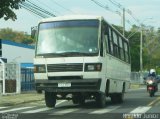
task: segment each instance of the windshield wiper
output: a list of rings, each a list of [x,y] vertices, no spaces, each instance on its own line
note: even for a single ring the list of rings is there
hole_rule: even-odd
[[[71,52],[61,52],[57,53],[59,52],[55,53],[51,53],[41,54],[36,55],[39,56],[49,57],[53,56],[54,57],[63,56],[67,57],[72,56],[94,56],[98,54],[99,53],[92,53],[78,52],[75,51]]]
[[[91,56],[99,53],[90,53],[82,52],[70,51],[72,52],[67,52],[57,53],[64,56]]]
[[[57,57],[55,56],[60,56],[62,54],[57,53],[44,53],[42,54],[37,54],[37,56],[38,56],[51,57],[52,56]],[[62,55],[62,56],[63,56],[64,55]]]

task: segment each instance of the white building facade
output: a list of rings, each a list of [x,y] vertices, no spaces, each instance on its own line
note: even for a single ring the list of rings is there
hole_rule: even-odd
[[[25,86],[21,85],[28,81],[32,82],[33,78],[32,74],[33,72],[33,71],[28,74],[29,73],[25,71],[21,68],[27,68],[27,69],[31,67],[33,68],[33,60],[35,52],[34,47],[29,45],[18,43],[8,40],[0,40],[1,55],[0,60],[1,58],[0,69],[0,94],[13,93],[20,93],[23,87]]]
[[[1,40],[2,50],[1,48],[2,52],[2,58],[8,59],[7,60],[8,63],[13,62],[15,62],[19,64],[24,63],[33,63],[34,53],[35,55],[34,48],[35,47],[24,44],[18,43],[8,40]]]

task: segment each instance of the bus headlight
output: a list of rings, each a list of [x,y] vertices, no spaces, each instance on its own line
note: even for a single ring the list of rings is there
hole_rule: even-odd
[[[102,67],[102,63],[86,63],[85,66],[85,71],[101,71]]]
[[[46,68],[45,65],[34,65],[34,73],[45,73],[46,72]]]

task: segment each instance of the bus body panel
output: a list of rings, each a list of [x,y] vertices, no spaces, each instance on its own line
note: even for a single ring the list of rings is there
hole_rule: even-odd
[[[110,55],[107,55],[106,58],[107,62],[106,60],[107,63],[106,68],[107,68],[106,71],[106,78],[109,79],[110,79],[111,87],[110,85],[109,92],[111,93],[122,92],[123,83],[127,84],[126,85],[125,88],[126,86],[125,90],[127,91],[128,90],[128,86],[130,82],[130,64],[124,63],[126,62],[121,61],[118,59]]]

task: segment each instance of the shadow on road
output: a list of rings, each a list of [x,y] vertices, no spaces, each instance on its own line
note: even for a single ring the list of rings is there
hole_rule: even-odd
[[[87,101],[83,104],[82,105],[78,104],[74,104],[71,102],[65,105],[61,105],[55,108],[56,109],[69,109],[78,108],[91,109],[99,109],[99,108],[96,103],[95,100],[91,100]],[[106,107],[108,106],[112,106],[115,105],[113,106],[118,105],[120,104],[113,104],[109,98],[106,102]]]

